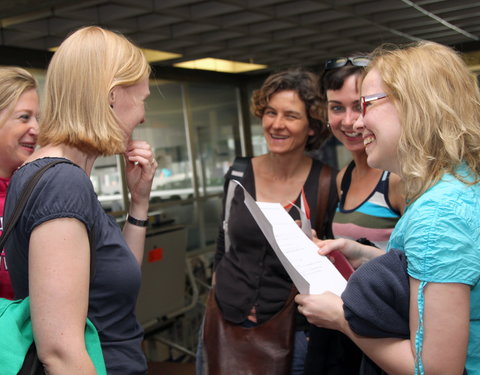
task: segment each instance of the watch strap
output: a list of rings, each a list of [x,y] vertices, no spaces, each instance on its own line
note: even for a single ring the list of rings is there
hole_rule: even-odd
[[[129,214],[127,214],[127,220],[130,224],[135,225],[141,227],[147,227],[149,222],[148,218],[145,220],[140,220],[133,217]]]

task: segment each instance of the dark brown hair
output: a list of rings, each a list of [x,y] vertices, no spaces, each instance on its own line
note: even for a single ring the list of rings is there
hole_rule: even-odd
[[[351,76],[356,75],[357,78],[361,77],[365,70],[365,67],[357,66],[348,63],[340,68],[325,70],[321,76],[319,83],[320,89],[321,98],[324,108],[327,108],[327,90],[340,90],[343,86],[346,80]],[[326,110],[321,113],[325,116],[323,119],[324,121],[328,121],[327,111]]]
[[[284,71],[272,74],[266,79],[261,88],[253,92],[251,107],[251,113],[261,119],[272,95],[278,92],[287,90],[295,91],[305,105],[306,111],[308,117],[309,127],[314,131],[314,135],[309,136],[305,148],[307,151],[317,149],[326,139],[329,135],[328,130],[322,120],[324,108],[321,98],[318,83],[319,79],[317,75],[304,69],[298,68]]]

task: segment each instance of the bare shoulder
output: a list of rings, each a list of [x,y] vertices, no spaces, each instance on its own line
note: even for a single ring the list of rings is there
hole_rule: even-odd
[[[266,159],[266,155],[260,155],[251,158],[252,167],[255,175],[258,175],[265,167]]]

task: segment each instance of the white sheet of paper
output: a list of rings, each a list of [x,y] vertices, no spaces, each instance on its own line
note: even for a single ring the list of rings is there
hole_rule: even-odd
[[[272,247],[300,293],[305,294],[319,294],[329,290],[340,297],[346,286],[347,282],[326,256],[319,255],[317,246],[312,242],[282,206],[278,203],[256,202],[244,188],[241,184],[237,182],[245,191],[245,203],[254,218]]]

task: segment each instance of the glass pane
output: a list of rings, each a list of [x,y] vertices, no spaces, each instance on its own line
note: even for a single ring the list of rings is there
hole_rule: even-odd
[[[95,161],[90,178],[103,208],[108,212],[124,211],[125,210],[123,198],[123,181],[121,175],[121,167],[120,163],[124,162],[123,157],[114,155],[115,156],[100,157]]]
[[[158,167],[153,183],[151,198],[151,203],[156,203],[164,201],[192,198],[193,194],[192,173],[188,153],[184,114],[182,102],[182,93],[181,84],[177,82],[161,81],[151,81],[150,86],[151,93],[146,104],[146,114],[145,123],[135,129],[134,138],[148,141],[155,150]]]
[[[252,144],[253,156],[257,156],[265,154],[268,152],[267,144],[263,133],[263,129],[261,121],[258,117],[251,115],[251,134]]]
[[[205,238],[205,245],[211,245],[215,244],[217,239],[219,226],[221,221],[222,205],[222,196],[214,196],[202,202],[203,206],[203,218]]]
[[[240,144],[238,137],[239,119],[237,102],[237,90],[234,86],[199,83],[192,83],[187,86],[191,106],[192,132],[192,141],[196,146],[196,162],[200,195],[222,192],[224,175],[236,154],[240,154],[240,150],[236,150],[235,144]]]
[[[266,142],[263,133],[263,129],[261,119],[253,115],[250,110],[251,137],[252,147],[253,156],[257,156],[262,155],[268,152]],[[263,81],[258,79],[250,81],[247,85],[248,103],[252,103],[251,102],[253,91],[259,89],[263,83]]]

